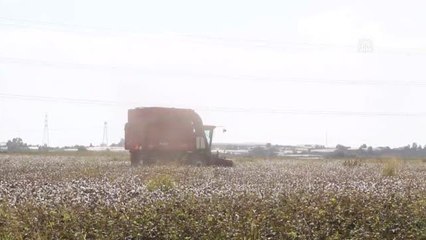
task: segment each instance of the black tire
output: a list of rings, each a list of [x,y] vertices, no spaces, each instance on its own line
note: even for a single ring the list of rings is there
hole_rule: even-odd
[[[201,167],[199,166],[204,166],[208,165],[208,157],[206,155],[198,153],[193,153],[189,155],[187,162],[188,165],[196,166]]]
[[[216,157],[212,157],[211,165],[219,166],[224,167],[233,167],[234,165],[233,161],[220,158]]]
[[[155,159],[153,158],[152,154],[144,153],[146,154],[143,154],[141,158],[142,158],[142,165],[147,166],[153,165],[155,163]]]
[[[185,152],[186,153],[178,153],[176,159],[175,157],[174,161],[180,164],[186,164],[189,160],[188,161],[189,157],[189,154]]]
[[[141,153],[139,152],[130,152],[130,156],[131,164],[132,167],[136,167],[140,165],[141,159]]]
[[[221,161],[221,166],[228,167],[233,167],[234,165],[233,161],[224,159]]]

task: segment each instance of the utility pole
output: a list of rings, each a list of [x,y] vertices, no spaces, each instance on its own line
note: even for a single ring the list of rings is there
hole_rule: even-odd
[[[101,146],[106,147],[108,146],[108,130],[107,123],[105,120],[104,124],[103,137],[103,138]]]
[[[325,138],[325,146],[327,149],[328,145],[328,133],[326,129]]]
[[[44,127],[43,135],[43,139],[42,143],[43,147],[47,148],[49,145],[49,133],[48,120],[48,116],[49,115],[45,114]]]

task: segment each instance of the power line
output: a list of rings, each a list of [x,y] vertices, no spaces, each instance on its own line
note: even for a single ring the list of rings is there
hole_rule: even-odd
[[[101,145],[102,146],[107,147],[108,145],[108,124],[105,120],[104,124],[103,137],[103,139]]]
[[[349,50],[354,53],[359,52],[359,45],[354,44],[342,44],[324,43],[302,42],[295,42],[281,41],[262,39],[255,39],[233,38],[222,37],[203,35],[183,34],[180,36],[184,36],[189,38],[205,40],[221,44],[228,44],[226,43],[237,44],[246,43],[258,47],[262,48],[283,49],[289,49],[284,46],[297,46],[306,48],[310,49],[314,48],[323,49],[344,49]],[[376,46],[367,53],[381,54],[385,54],[414,55],[412,54],[422,55],[426,54],[426,48],[406,48],[392,47]],[[369,38],[368,40],[372,42]],[[364,40],[366,39],[359,39]]]
[[[395,81],[373,80],[361,80],[339,79],[328,79],[320,78],[316,79],[312,78],[288,77],[287,78],[264,76],[240,75],[210,74],[212,73],[201,73],[170,71],[163,71],[150,69],[141,67],[121,65],[104,65],[98,64],[76,63],[52,61],[37,59],[20,58],[0,57],[0,63],[11,64],[29,65],[58,68],[69,68],[96,71],[114,71],[130,73],[141,73],[153,75],[158,75],[178,77],[191,78],[227,79],[230,80],[243,81],[264,82],[262,81],[271,82],[307,84],[341,85],[356,85],[379,86],[420,86],[418,87],[426,86],[426,82],[414,81]]]
[[[269,114],[299,115],[312,115],[335,116],[347,116],[376,117],[426,117],[426,112],[376,112],[354,111],[326,110],[315,110],[293,109],[279,109],[257,108],[241,108],[219,107],[193,106],[174,106],[172,107],[192,108],[201,111],[212,112],[235,113],[246,113]],[[68,98],[48,97],[25,95],[20,95],[0,93],[0,98],[12,99],[28,101],[60,102],[74,104],[86,104],[103,106],[134,107],[141,105],[136,103],[112,101]]]
[[[46,113],[45,118],[44,125],[43,136],[42,145],[45,147],[49,147],[49,132],[48,121],[48,117]]]
[[[28,95],[12,94],[4,93],[0,93],[0,98],[7,99],[12,99],[28,101],[32,101],[53,102],[67,103],[76,104],[84,104],[101,105],[105,106],[118,105],[124,105],[133,104],[131,103],[126,103],[110,101],[105,100],[85,99],[66,98],[64,97],[50,97],[42,96]]]
[[[280,41],[273,41],[265,39],[254,39],[232,38],[227,38],[215,36],[188,34],[177,34],[174,36],[184,38],[193,42],[200,42],[204,41],[215,42],[221,44],[248,43],[260,47],[270,47],[282,45],[302,46],[309,47],[331,48],[335,47],[342,48],[351,48],[355,49],[355,45],[342,45],[327,43],[294,42]],[[42,27],[54,27],[66,31],[72,30],[72,32],[81,32],[86,33],[90,32],[111,33],[117,34],[117,32],[121,33],[140,34],[140,33],[134,31],[130,31],[122,29],[102,27],[86,26],[62,23],[35,20],[0,17],[0,24],[13,26],[28,27],[33,27],[37,28]]]
[[[108,70],[127,71],[135,71],[140,70],[138,71],[144,70],[140,68],[136,68],[121,66],[105,65],[95,64],[77,63],[67,62],[51,61],[39,59],[21,58],[4,57],[0,57],[0,62],[8,64],[12,64],[29,65],[49,67],[60,68],[71,68],[91,70],[100,71]]]
[[[289,49],[284,46],[297,46],[307,48],[329,49],[334,48],[347,49],[356,52],[357,48],[356,44],[352,45],[346,44],[320,43],[306,42],[296,42],[280,41],[264,39],[258,39],[236,38],[203,35],[187,34],[175,34],[176,37],[186,38],[181,40],[195,42],[204,44],[208,42],[218,45],[245,47],[240,44],[247,44],[252,47],[260,48],[285,49]],[[5,25],[21,27],[30,27],[34,28],[47,27],[52,28],[50,27],[58,28],[62,31],[69,32],[93,33],[114,34],[120,33],[137,34],[142,34],[137,32],[121,29],[102,27],[86,26],[54,22],[23,19],[0,17],[0,24]],[[380,51],[378,52],[374,51],[374,53],[395,54],[410,55],[417,54],[426,55],[426,48],[408,48],[386,47],[382,47],[376,46],[375,49]],[[144,35],[148,35],[145,32]],[[150,36],[155,36],[151,34]]]
[[[226,38],[222,37],[205,35],[185,34],[177,34],[176,37],[182,37],[186,38],[193,39],[193,41],[202,40],[212,41],[226,43],[249,43],[260,46],[285,45],[296,45],[312,47],[323,47],[328,48],[332,47],[349,48],[354,48],[355,50],[355,45],[343,45],[327,43],[296,42],[278,41],[273,41],[265,39],[255,39],[233,38]],[[119,32],[128,33],[137,33],[137,32],[111,28],[102,27],[86,26],[70,24],[45,21],[12,18],[0,17],[0,20],[4,20],[0,24],[13,26],[34,27],[46,26],[55,27],[59,27],[63,29],[70,29],[87,33],[87,31],[91,31],[109,33],[115,33]]]
[[[182,34],[177,36],[185,37],[187,41],[188,40],[198,43],[204,43],[209,42],[218,45],[233,46],[237,46],[244,47],[244,44],[258,48],[263,48],[282,49],[289,49],[288,46],[296,47],[310,48],[327,49],[338,48],[352,50],[356,50],[356,45],[325,43],[299,42],[279,41],[275,40],[261,39],[233,38],[203,35],[187,34]]]
[[[87,26],[77,25],[62,23],[43,21],[24,19],[10,18],[4,17],[0,17],[0,24],[5,25],[19,27],[23,27],[40,28],[44,29],[49,28],[50,30],[53,26],[57,32],[59,30],[62,32],[69,32],[92,33],[107,33],[111,34],[112,33],[116,34],[118,32],[126,32],[131,33],[131,32],[110,28],[101,27]]]
[[[215,111],[219,112],[240,113],[255,113],[274,114],[297,115],[320,115],[343,116],[359,116],[366,117],[370,116],[385,117],[426,117],[426,112],[412,113],[414,112],[376,112],[354,111],[345,111],[319,110],[314,110],[292,109],[278,109],[256,108],[233,108],[211,107],[205,107],[203,108],[197,108],[203,111]]]

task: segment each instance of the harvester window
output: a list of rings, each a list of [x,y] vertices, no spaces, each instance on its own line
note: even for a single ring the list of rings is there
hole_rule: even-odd
[[[210,146],[211,146],[212,138],[213,134],[213,130],[211,129],[206,129],[204,130],[207,142],[207,145]]]
[[[199,149],[205,149],[206,147],[205,139],[202,137],[197,137],[196,140],[196,148]]]

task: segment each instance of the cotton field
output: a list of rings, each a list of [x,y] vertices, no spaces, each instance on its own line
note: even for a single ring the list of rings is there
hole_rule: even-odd
[[[0,239],[186,239],[422,239],[426,239],[426,161],[418,160],[375,159],[359,160],[359,164],[347,165],[344,160],[256,159],[236,159],[234,168],[179,166],[156,166],[131,168],[127,155],[117,153],[101,154],[73,154],[59,155],[50,154],[40,155],[0,155]],[[392,174],[385,174],[390,161],[394,162]]]

